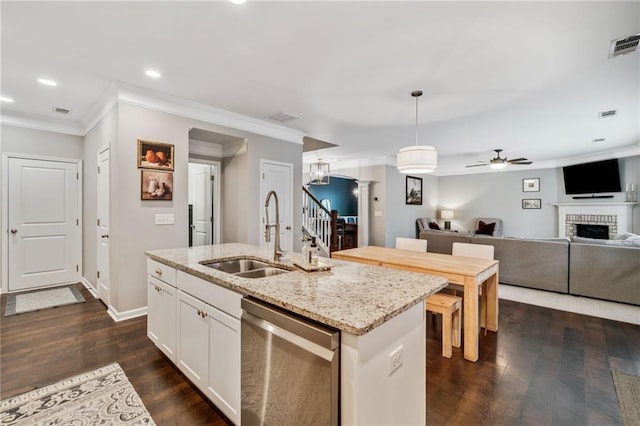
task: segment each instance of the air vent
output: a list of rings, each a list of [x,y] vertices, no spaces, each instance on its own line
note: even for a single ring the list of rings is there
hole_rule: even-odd
[[[617,110],[610,110],[606,111],[602,111],[598,113],[598,118],[611,118],[617,116],[618,112]]]
[[[54,107],[53,111],[57,113],[58,113],[62,114],[67,115],[71,113],[71,110],[63,108],[58,107]]]
[[[622,39],[613,40],[611,43],[608,57],[611,58],[623,55],[637,51],[640,41],[640,34],[635,34]]]
[[[284,122],[300,119],[300,117],[295,115],[283,112],[280,112],[269,117],[269,119],[283,123]]]
[[[592,140],[592,143],[600,143],[605,142],[606,139],[604,138],[597,138]]]

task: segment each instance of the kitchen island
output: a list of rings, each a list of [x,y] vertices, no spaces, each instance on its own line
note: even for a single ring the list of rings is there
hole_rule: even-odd
[[[272,260],[272,250],[236,243],[208,246],[150,251],[146,253],[149,259],[150,293],[162,293],[163,285],[168,285],[167,291],[177,293],[195,306],[210,299],[222,302],[215,312],[228,326],[240,316],[240,297],[250,296],[288,311],[340,330],[340,419],[342,424],[425,424],[425,325],[424,298],[447,285],[445,278],[331,259],[321,259],[331,270],[307,272],[294,265],[302,262],[302,255],[289,253],[277,263]],[[239,258],[260,260],[291,271],[263,278],[245,278],[211,268],[201,263]],[[217,400],[225,391],[211,391],[213,402],[235,422],[239,422],[239,378],[232,377],[231,396]],[[178,349],[165,350],[192,381],[201,379],[201,375],[191,366],[199,363],[180,359],[180,325],[173,332],[178,335]],[[158,346],[169,347],[176,341],[169,328],[167,343]],[[157,265],[165,265],[176,272],[165,271]],[[206,307],[198,307],[197,312],[202,317]],[[182,331],[190,330],[195,324],[184,326]],[[196,285],[205,282],[208,286]],[[212,388],[205,384],[201,388]]]

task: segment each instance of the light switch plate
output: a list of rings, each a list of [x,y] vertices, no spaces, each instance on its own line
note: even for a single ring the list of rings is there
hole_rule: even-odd
[[[174,214],[170,213],[172,214],[156,214],[155,217],[155,225],[170,225],[174,224]]]
[[[381,217],[382,215],[382,211],[375,211],[374,214],[375,217]]]

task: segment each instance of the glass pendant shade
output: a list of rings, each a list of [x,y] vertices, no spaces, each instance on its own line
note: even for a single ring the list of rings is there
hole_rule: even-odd
[[[325,185],[329,184],[329,176],[330,172],[329,167],[329,163],[319,162],[310,164],[310,180],[309,184],[314,185]]]
[[[424,146],[416,145],[414,146],[408,146],[400,149],[397,156],[397,167],[399,172],[407,174],[422,174],[434,172],[437,166],[437,151],[431,146]]]

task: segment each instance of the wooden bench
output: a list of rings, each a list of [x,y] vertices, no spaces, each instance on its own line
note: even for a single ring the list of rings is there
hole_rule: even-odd
[[[441,314],[443,318],[442,325],[442,357],[452,358],[452,346],[459,348],[461,344],[461,308],[462,298],[457,296],[440,293],[436,293],[426,298],[425,306],[426,310],[435,313]]]

